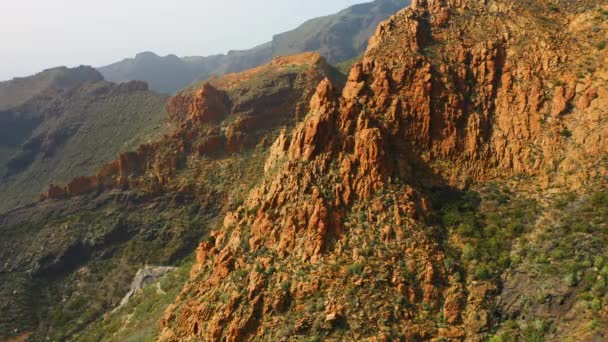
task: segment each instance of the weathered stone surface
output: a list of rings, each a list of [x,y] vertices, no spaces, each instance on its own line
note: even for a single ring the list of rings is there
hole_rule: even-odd
[[[606,148],[606,129],[598,106],[605,97],[602,78],[584,84],[568,71],[572,58],[558,41],[568,39],[567,29],[545,28],[534,9],[505,1],[419,0],[380,25],[363,59],[354,65],[340,96],[328,79],[321,82],[312,96],[307,117],[289,133],[285,131],[276,139],[266,164],[266,181],[251,192],[247,201],[215,235],[214,256],[203,250],[199,270],[183,291],[183,295],[197,293],[194,299],[177,301],[161,324],[166,341],[192,337],[192,327],[210,340],[279,339],[279,327],[286,325],[284,300],[269,300],[284,292],[293,301],[287,315],[303,314],[312,295],[322,296],[325,313],[317,331],[330,332],[338,317],[362,323],[355,316],[364,309],[367,327],[380,320],[400,335],[380,337],[387,339],[405,335],[405,340],[484,340],[493,320],[487,301],[497,288],[487,284],[472,285],[447,274],[444,252],[436,239],[420,225],[434,209],[427,192],[435,186],[462,188],[476,182],[521,174],[574,188],[606,174],[605,165],[596,162]],[[190,310],[200,302],[243,288],[248,290],[237,300],[222,304],[203,318]],[[415,321],[423,313],[443,316],[446,327],[437,328],[429,321]],[[252,321],[250,303],[257,305],[264,300],[263,316]],[[353,339],[377,338],[352,325]],[[563,4],[564,21],[570,21],[577,11]],[[306,329],[306,320],[298,320],[295,329]],[[406,308],[394,308],[394,302],[407,303]],[[262,269],[267,270],[264,284],[259,274]],[[530,37],[530,24],[537,28]],[[597,65],[599,76],[605,66]],[[395,186],[400,190],[384,194]],[[373,286],[383,289],[366,292]],[[238,278],[244,272],[251,276]]]
[[[147,266],[139,270],[138,271],[132,281],[129,292],[125,296],[121,301],[119,306],[115,310],[115,311],[127,304],[132,297],[145,288],[154,283],[159,279],[168,273],[178,270],[175,267]]]

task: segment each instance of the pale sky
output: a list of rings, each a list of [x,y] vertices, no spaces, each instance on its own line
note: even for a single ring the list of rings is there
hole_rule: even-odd
[[[307,19],[334,13],[356,3],[370,2],[370,0],[98,0],[2,0],[0,11],[0,81],[19,76],[28,76],[46,68],[63,65],[74,66],[83,64],[97,67],[109,64],[143,51],[152,51],[160,55],[175,54],[179,56],[204,55],[226,52],[231,49],[245,49],[270,40],[274,34],[286,31],[296,27]]]

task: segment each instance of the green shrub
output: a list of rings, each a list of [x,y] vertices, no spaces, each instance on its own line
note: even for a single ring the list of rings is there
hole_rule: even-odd
[[[402,275],[403,278],[406,283],[413,283],[416,279],[415,274],[409,271],[406,266],[403,266],[401,271]]]
[[[218,298],[221,302],[225,304],[226,303],[231,299],[231,295],[228,293],[220,293],[218,297]]]
[[[291,283],[287,281],[283,282],[282,282],[280,286],[282,291],[286,292],[290,290],[291,286]]]
[[[270,276],[276,272],[276,269],[272,266],[269,267],[269,268],[265,270],[265,274],[268,276]]]
[[[450,257],[446,257],[444,260],[444,266],[448,272],[451,272],[456,264],[455,260],[454,259]]]
[[[477,280],[486,280],[491,279],[493,275],[491,271],[486,267],[486,266],[483,265],[476,267],[474,271],[474,278]]]
[[[448,226],[453,226],[461,222],[462,220],[462,216],[458,210],[448,210],[442,217],[443,225]]]
[[[243,278],[247,276],[249,272],[247,269],[240,269],[234,272],[234,277],[235,279],[239,279]]]
[[[551,258],[558,261],[564,259],[566,256],[566,252],[562,249],[558,247],[555,247],[550,253]]]
[[[519,235],[525,232],[525,227],[523,223],[519,222],[512,222],[508,224],[507,223],[507,228],[508,232],[512,235]]]
[[[554,204],[554,206],[558,209],[562,209],[566,208],[569,204],[574,202],[577,198],[577,195],[573,192],[566,192],[568,193],[562,195],[557,198]]]
[[[504,322],[504,326],[508,329],[514,330],[519,328],[519,326],[517,322],[513,320],[508,320]]]
[[[363,270],[363,265],[359,263],[354,263],[350,265],[349,265],[347,269],[350,274],[361,274],[361,273]]]
[[[523,337],[524,341],[529,342],[544,342],[545,340],[544,335],[547,329],[548,329],[548,325],[544,323],[544,322],[540,320],[536,320],[527,326],[522,332]]]
[[[578,280],[576,274],[572,273],[569,274],[564,277],[564,280],[567,286],[571,287],[575,287],[578,283]]]
[[[474,260],[477,256],[476,250],[475,249],[472,245],[467,243],[463,248],[462,253],[463,258],[467,260]]]
[[[592,309],[597,311],[601,310],[602,306],[601,300],[598,298],[594,298],[591,302],[591,307]]]
[[[517,342],[517,338],[510,333],[506,332],[493,336],[491,336],[488,340],[488,342]]]
[[[536,258],[536,262],[540,264],[544,264],[548,262],[548,260],[547,255],[543,252],[539,252]]]
[[[458,231],[460,235],[469,237],[475,235],[476,230],[474,226],[468,223],[463,223],[459,225]]]
[[[598,269],[602,269],[605,264],[605,257],[601,256],[595,256],[594,259],[593,266]]]
[[[601,191],[599,191],[592,194],[590,200],[592,205],[595,206],[603,206],[604,208],[608,207],[608,193]]]
[[[511,264],[512,262],[510,257],[508,253],[506,252],[502,252],[499,257],[497,261],[498,266],[499,266],[504,269],[508,268]]]
[[[510,196],[506,194],[502,193],[497,196],[496,201],[500,204],[505,204],[509,202],[510,200]]]
[[[604,277],[600,277],[602,278],[598,280],[593,284],[592,288],[594,293],[601,296],[602,295],[606,292],[606,281]]]

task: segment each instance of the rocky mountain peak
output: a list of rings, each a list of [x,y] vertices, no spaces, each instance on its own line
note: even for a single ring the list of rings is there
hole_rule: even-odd
[[[160,56],[153,52],[149,51],[145,51],[136,54],[135,59],[141,59],[139,60],[146,59],[155,59],[160,58]]]
[[[488,328],[489,316],[470,313],[483,311],[484,299],[469,296],[484,290],[466,282],[449,269],[440,240],[425,225],[433,211],[432,188],[460,189],[489,180],[523,174],[552,186],[559,184],[573,189],[600,181],[606,174],[606,161],[598,162],[597,146],[606,146],[606,129],[593,112],[584,109],[592,96],[599,106],[601,97],[587,94],[588,75],[572,80],[568,72],[572,56],[556,39],[567,39],[570,33],[562,26],[547,26],[539,16],[576,17],[576,10],[568,3],[554,11],[543,1],[539,6],[512,8],[510,1],[420,1],[380,24],[361,62],[354,64],[340,97],[328,80],[320,81],[305,119],[290,132],[282,132],[273,145],[267,161],[265,183],[252,191],[244,206],[227,215],[223,225],[212,234],[213,240],[200,244],[192,278],[163,319],[161,340],[173,341],[189,337],[218,340],[282,339],[279,326],[294,326],[287,336],[310,333],[333,336],[346,321],[353,339],[364,339],[374,333],[365,330],[372,316],[386,328],[381,339],[429,340],[433,339],[476,340]],[[595,142],[592,149],[565,131],[585,121],[585,135]],[[422,312],[441,315],[445,321],[440,328],[430,321],[413,319]],[[307,314],[304,308],[314,296],[321,296],[323,305]],[[602,78],[605,67],[597,64],[590,78]],[[373,312],[357,301],[375,298]],[[367,290],[367,285],[382,289],[382,300]],[[365,278],[356,276],[365,263],[370,269]],[[214,304],[213,298],[223,295],[229,298],[224,304]],[[409,304],[404,308],[392,306],[404,296]],[[594,59],[606,52],[587,50]],[[555,86],[555,78],[570,80]],[[408,260],[402,267],[394,264],[399,260]],[[535,28],[534,38],[529,36],[530,26]],[[412,276],[403,278],[403,268]],[[364,310],[365,321],[357,314]],[[289,323],[291,316],[301,318]],[[373,244],[370,252],[362,251]]]

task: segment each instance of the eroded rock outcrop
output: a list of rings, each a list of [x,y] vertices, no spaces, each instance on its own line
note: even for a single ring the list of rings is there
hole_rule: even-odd
[[[428,340],[484,340],[493,324],[488,301],[497,288],[491,284],[469,285],[458,272],[448,269],[440,236],[423,224],[433,208],[428,193],[432,187],[460,187],[493,178],[521,174],[574,188],[606,176],[605,151],[606,146],[605,110],[592,111],[602,102],[599,89],[605,89],[605,66],[597,63],[591,76],[579,77],[568,71],[578,53],[586,48],[583,41],[577,50],[560,42],[575,43],[566,25],[545,27],[538,13],[566,23],[576,19],[575,5],[561,4],[557,14],[546,2],[535,8],[507,1],[419,1],[380,25],[362,61],[354,66],[340,97],[329,80],[321,81],[311,101],[309,114],[290,134],[284,131],[275,142],[267,160],[265,182],[252,191],[243,207],[228,214],[225,221],[199,249],[192,277],[161,323],[161,340],[203,339],[212,341],[285,340],[295,336],[315,335],[331,339]],[[605,52],[593,52],[594,58],[605,57]],[[441,324],[430,318],[441,316]]]
[[[170,122],[180,123],[186,121],[214,122],[222,119],[229,113],[229,100],[227,94],[213,87],[210,83],[206,82],[197,90],[192,94],[187,94],[181,93],[171,98],[166,109],[170,114]],[[184,115],[189,115],[186,117],[179,117]]]
[[[308,100],[315,91],[317,83],[334,72],[321,56],[313,52],[300,55],[276,58],[269,64],[237,74],[229,74],[219,78],[213,78],[199,85],[181,92],[170,99],[167,108],[170,124],[174,129],[172,133],[166,136],[158,143],[142,145],[135,151],[121,154],[118,159],[104,166],[96,175],[78,177],[65,186],[53,185],[42,195],[42,199],[81,195],[85,193],[116,187],[135,187],[154,192],[161,191],[198,191],[178,180],[178,171],[187,167],[187,161],[192,158],[211,158],[218,160],[229,158],[232,154],[250,151],[273,135],[279,127],[294,125],[308,109]]]
[[[128,303],[131,298],[140,291],[159,280],[162,277],[169,273],[177,270],[177,267],[153,266],[147,266],[139,270],[134,277],[131,283],[130,290],[121,301],[120,304],[114,311],[116,311]]]

